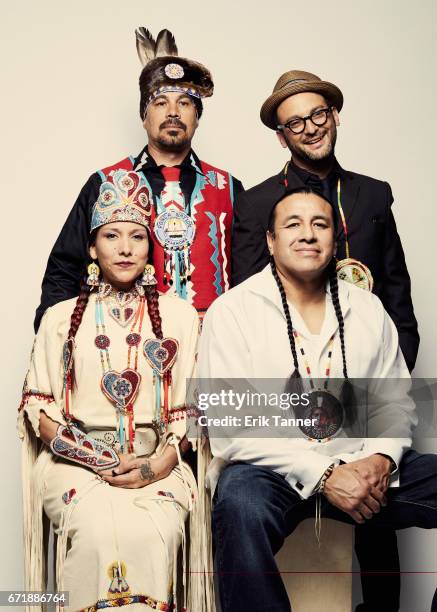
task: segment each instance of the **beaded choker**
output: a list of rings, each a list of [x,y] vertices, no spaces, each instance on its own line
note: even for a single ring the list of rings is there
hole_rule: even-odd
[[[104,299],[107,306],[108,313],[114,321],[123,327],[127,327],[131,323],[135,316],[141,296],[144,296],[144,288],[138,283],[128,292],[121,291],[114,288],[109,283],[102,283],[99,287],[98,294],[101,299]]]

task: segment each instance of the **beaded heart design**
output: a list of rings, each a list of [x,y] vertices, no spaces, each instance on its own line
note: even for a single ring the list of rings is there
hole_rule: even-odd
[[[131,322],[134,317],[136,313],[136,308],[132,305],[122,307],[116,304],[108,304],[108,311],[111,317],[119,324],[123,327],[125,327]]]
[[[143,349],[144,355],[148,364],[162,376],[167,371],[172,367],[177,357],[179,346],[178,341],[172,338],[155,339],[148,339],[144,342]]]
[[[134,370],[128,368],[119,373],[113,370],[106,372],[103,376],[101,382],[101,387],[104,394],[114,405],[123,407],[123,408],[134,402],[135,399],[138,392],[141,379],[141,375]]]
[[[72,501],[72,499],[76,493],[76,489],[72,488],[64,493],[62,496],[62,498],[63,502],[67,505]]]

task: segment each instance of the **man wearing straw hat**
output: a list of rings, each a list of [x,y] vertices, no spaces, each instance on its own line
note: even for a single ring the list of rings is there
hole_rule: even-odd
[[[343,169],[335,158],[337,128],[340,124],[339,114],[343,105],[343,94],[337,86],[308,72],[291,70],[280,77],[261,109],[261,120],[269,128],[275,131],[281,146],[290,150],[291,157],[280,172],[238,196],[234,209],[233,242],[232,254],[233,284],[238,284],[264,268],[270,259],[265,238],[271,206],[286,190],[302,187],[315,189],[332,202],[338,223],[337,240],[337,269],[339,278],[374,292],[380,299],[396,326],[403,355],[410,372],[414,368],[419,344],[419,337],[411,297],[411,287],[402,247],[391,208],[393,200],[391,189],[388,183]],[[381,582],[363,573],[362,580],[365,607],[359,606],[357,610],[399,610],[399,563],[395,531],[387,530],[375,532],[365,525],[356,529],[356,548],[362,572],[384,571],[384,593],[377,587]]]

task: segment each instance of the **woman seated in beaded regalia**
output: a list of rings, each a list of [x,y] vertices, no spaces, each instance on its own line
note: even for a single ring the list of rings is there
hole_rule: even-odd
[[[48,516],[57,535],[56,590],[69,591],[69,610],[91,610],[124,606],[134,609],[170,610],[177,606],[176,591],[187,596],[188,585],[177,587],[177,552],[182,544],[185,577],[185,521],[197,498],[195,482],[190,468],[180,458],[187,446],[185,399],[186,380],[193,375],[199,320],[195,308],[176,296],[158,295],[152,267],[148,265],[150,207],[140,174],[120,170],[110,174],[101,187],[99,197],[93,209],[90,230],[90,253],[92,260],[78,298],[61,302],[47,310],[35,341],[19,414],[19,433],[24,442],[24,508],[26,589],[43,590],[46,565],[43,544],[43,512]],[[195,538],[192,532],[192,554],[196,554]],[[191,601],[190,609],[197,610],[196,602]]]

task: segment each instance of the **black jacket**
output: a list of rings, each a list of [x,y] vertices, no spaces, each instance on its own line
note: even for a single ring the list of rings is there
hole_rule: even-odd
[[[374,293],[378,296],[397,327],[401,348],[410,372],[415,366],[419,343],[419,336],[411,298],[410,280],[401,243],[391,208],[393,200],[391,189],[388,183],[344,170],[339,167],[342,187],[342,205],[347,222],[349,236],[350,256],[362,262],[369,267],[374,279]],[[269,256],[266,241],[266,232],[272,204],[278,200],[285,191],[283,172],[240,194],[236,200],[234,211],[232,261],[232,284],[236,285],[258,272],[269,262]],[[288,189],[304,186],[303,180],[290,165],[287,175]],[[338,245],[337,252],[338,259],[346,258],[343,226],[340,221],[337,236]],[[334,206],[337,216],[339,210]]]

